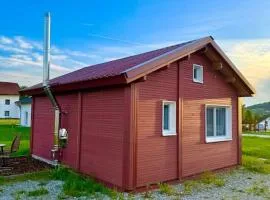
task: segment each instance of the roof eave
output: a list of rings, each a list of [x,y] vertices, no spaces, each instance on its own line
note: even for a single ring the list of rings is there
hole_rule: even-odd
[[[92,89],[96,88],[109,87],[113,87],[119,85],[127,84],[126,78],[124,74],[108,77],[106,77],[99,79],[89,80],[83,81],[79,81],[66,84],[56,85],[58,84],[52,85],[50,86],[53,92],[55,93],[59,93],[68,91],[81,90]],[[20,93],[22,95],[27,95],[31,96],[40,95],[44,94],[43,88],[39,86],[39,88],[21,90]]]
[[[223,58],[232,69],[240,78],[246,86],[248,90],[250,90],[249,94],[251,95],[249,96],[254,96],[256,94],[256,90],[255,89],[244,76],[237,68],[234,64],[228,57],[224,52],[217,44],[213,39],[211,42],[211,44],[215,49]]]

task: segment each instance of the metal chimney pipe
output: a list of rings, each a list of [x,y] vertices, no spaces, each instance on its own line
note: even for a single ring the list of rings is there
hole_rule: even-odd
[[[50,14],[49,12],[45,14],[44,32],[44,44],[43,61],[43,86],[47,86],[49,81],[49,77],[50,59],[50,28],[51,22],[50,18]]]
[[[46,13],[45,15],[44,34],[44,44],[43,65],[43,83],[44,91],[47,96],[50,100],[53,106],[55,115],[54,118],[54,145],[52,149],[51,148],[52,157],[55,162],[56,165],[58,162],[57,154],[59,153],[59,135],[60,115],[61,111],[57,101],[52,92],[49,85],[49,81],[50,63],[50,24],[51,22],[50,17],[50,13]]]

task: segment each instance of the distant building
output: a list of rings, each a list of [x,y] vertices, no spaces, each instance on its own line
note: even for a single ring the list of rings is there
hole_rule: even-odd
[[[21,126],[30,127],[31,125],[31,110],[32,98],[30,97],[23,97],[17,102],[19,103],[17,103],[20,108],[20,124]]]
[[[5,82],[0,82],[0,118],[15,118],[13,119],[19,118],[19,107],[14,103],[19,100],[19,86],[17,83]]]
[[[261,121],[256,125],[256,129],[260,131],[265,130],[265,126],[266,126],[266,130],[270,130],[270,117],[267,118]]]

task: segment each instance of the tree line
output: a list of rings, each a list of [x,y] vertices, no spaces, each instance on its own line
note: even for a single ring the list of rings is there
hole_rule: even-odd
[[[268,117],[265,115],[254,112],[251,110],[249,108],[248,110],[244,104],[242,107],[242,118],[243,130],[246,130],[251,131],[256,130],[257,127],[256,126],[258,123]],[[267,124],[264,125],[267,126]]]

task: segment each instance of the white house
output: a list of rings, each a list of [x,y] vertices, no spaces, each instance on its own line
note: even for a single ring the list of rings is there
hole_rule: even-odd
[[[17,83],[5,82],[0,82],[0,118],[12,118],[14,119],[19,118],[19,108],[15,102],[19,100],[19,86]]]
[[[265,124],[266,126],[266,130],[270,130],[270,117],[267,118],[259,122],[256,126],[257,129],[261,131],[261,130],[265,130]]]
[[[22,97],[18,103],[18,104],[20,108],[20,125],[23,126],[30,127],[31,125],[31,108],[32,98],[30,97]]]

